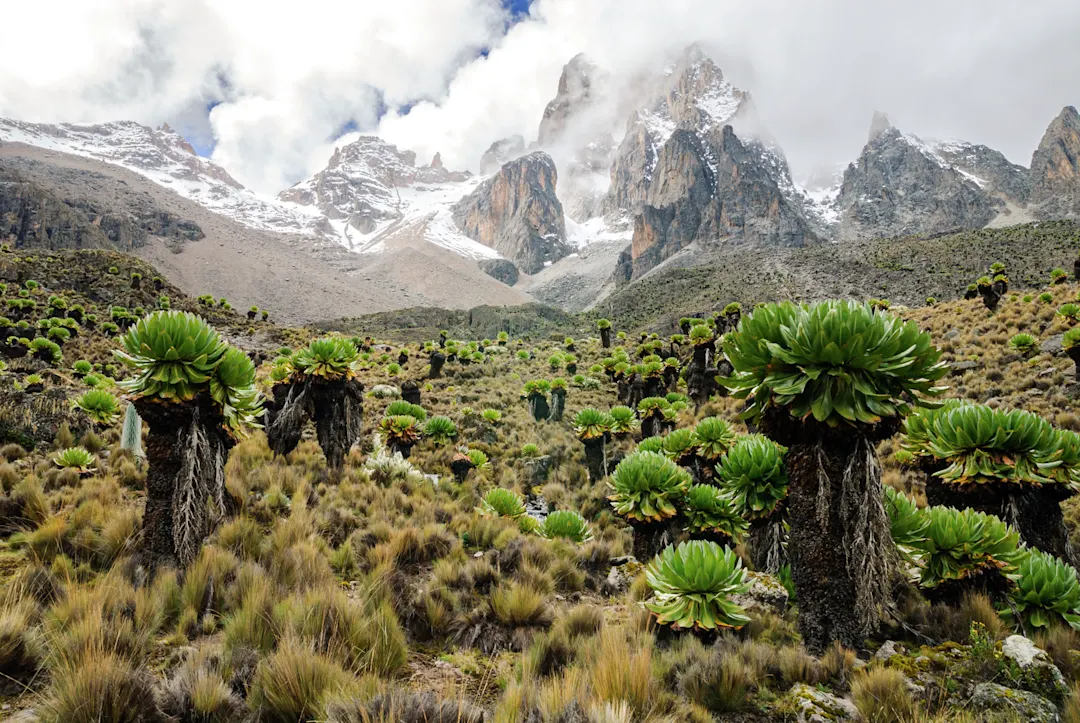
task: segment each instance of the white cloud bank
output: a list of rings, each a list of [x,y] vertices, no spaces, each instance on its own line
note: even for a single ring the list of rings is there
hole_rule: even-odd
[[[1080,4],[1072,0],[964,0],[882,3],[859,0],[536,0],[528,17],[503,34],[505,14],[496,0],[312,0],[285,3],[245,0],[37,0],[4,8],[5,36],[0,46],[0,115],[40,121],[133,119],[149,125],[169,121],[191,136],[213,135],[216,159],[246,185],[271,194],[322,167],[329,154],[331,137],[350,119],[366,130],[375,128],[381,100],[391,108],[423,98],[408,114],[384,116],[378,132],[426,160],[437,150],[450,167],[474,167],[491,141],[517,132],[533,140],[545,104],[552,98],[563,63],[581,50],[624,82],[691,42],[702,42],[735,84],[751,92],[765,124],[787,152],[797,173],[819,163],[852,160],[865,141],[872,111],[885,109],[900,128],[931,137],[959,137],[997,147],[1016,162],[1026,163],[1045,126],[1064,104],[1080,102],[1080,46],[1073,37],[1080,24]],[[207,118],[206,103],[219,102]]]

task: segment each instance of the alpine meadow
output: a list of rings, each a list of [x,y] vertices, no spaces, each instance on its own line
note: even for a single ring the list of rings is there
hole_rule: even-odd
[[[1042,52],[1048,72],[1018,101],[974,97],[994,70],[965,55],[997,26],[960,27],[948,9],[927,35],[956,41],[933,71],[953,78],[957,106],[975,103],[994,120],[896,102],[895,119],[867,111],[850,161],[810,168],[768,59],[715,27],[694,39],[675,26],[685,12],[557,1],[405,0],[398,9],[372,1],[352,40],[380,46],[388,61],[363,67],[335,28],[309,43],[303,21],[283,36],[272,21],[239,33],[217,1],[166,22],[132,6],[146,49],[94,45],[72,95],[45,69],[0,67],[0,720],[24,723],[1080,723],[1080,114],[1061,93],[1071,51],[1022,43],[1001,51],[1019,74]],[[670,37],[631,62],[603,34],[633,37],[626,14]],[[889,100],[930,72],[914,62],[905,75],[879,58],[865,61]],[[948,123],[1032,155],[1022,166],[986,144],[930,137]],[[832,152],[832,117],[810,108],[799,126]],[[828,55],[811,27],[796,44],[810,66]],[[582,54],[562,55],[599,17],[606,23]],[[222,56],[195,57],[185,27]],[[511,87],[475,87],[500,72],[522,81]],[[863,93],[851,68],[836,96]],[[1016,34],[1035,28],[1032,9],[1017,12]],[[23,85],[57,97],[45,110]],[[252,56],[274,70],[274,83],[262,80]]]

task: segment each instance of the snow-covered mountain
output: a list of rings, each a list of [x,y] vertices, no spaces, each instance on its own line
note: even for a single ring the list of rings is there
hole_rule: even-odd
[[[198,155],[189,143],[167,125],[154,129],[127,120],[98,124],[40,124],[0,118],[0,141],[15,142],[108,162],[127,168],[212,210],[255,229],[286,233],[316,234],[320,232],[320,216],[295,204],[282,203],[259,195],[243,187],[225,169]]]
[[[767,131],[748,92],[733,85],[703,49],[693,45],[652,74],[622,85],[582,54],[569,60],[533,137],[497,138],[479,161],[480,175],[445,168],[438,154],[428,163],[417,163],[416,154],[370,134],[343,138],[324,168],[272,198],[245,190],[225,169],[202,157],[167,125],[154,130],[131,122],[50,125],[0,119],[0,142],[15,142],[119,165],[251,229],[288,235],[317,254],[330,247],[349,251],[357,269],[394,263],[403,254],[458,268],[482,269],[498,284],[514,284],[525,274],[521,288],[545,300],[573,297],[576,306],[595,299],[609,283],[636,279],[676,256],[691,264],[684,251],[721,245],[798,246],[877,236],[932,233],[1023,219],[1024,215],[1080,214],[1080,175],[1069,161],[1073,147],[1080,147],[1079,116],[1068,108],[1053,124],[1035,156],[1039,177],[990,148],[962,141],[930,141],[896,129],[884,115],[875,116],[867,145],[854,163],[801,181],[794,179],[780,144]]]

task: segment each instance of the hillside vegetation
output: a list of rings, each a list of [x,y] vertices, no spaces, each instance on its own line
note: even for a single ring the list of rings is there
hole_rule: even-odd
[[[993,262],[1005,262],[1014,288],[1033,288],[1043,282],[1055,266],[1069,268],[1080,250],[1080,223],[1061,220],[932,236],[864,240],[795,249],[759,249],[733,245],[711,254],[693,249],[632,284],[623,286],[597,304],[594,314],[618,320],[623,327],[671,333],[679,316],[710,313],[735,300],[746,305],[787,299],[811,301],[832,298],[886,298],[898,304],[921,307],[929,296],[938,299],[956,299]]]
[[[748,406],[714,383],[717,375],[732,372],[706,351],[724,320],[687,324],[689,332],[661,338],[638,334],[649,313],[611,317],[610,349],[593,321],[538,309],[388,316],[326,326],[345,333],[312,345],[324,329],[283,329],[259,312],[183,296],[148,266],[110,251],[0,256],[0,302],[8,309],[4,354],[18,354],[18,339],[32,328],[58,348],[40,345],[0,366],[0,695],[17,721],[1080,721],[1080,584],[1072,567],[1019,544],[1018,535],[991,517],[972,533],[971,554],[942,550],[931,461],[897,425],[862,421],[837,434],[807,422],[803,434],[822,434],[821,455],[843,455],[852,438],[874,442],[855,451],[881,461],[885,498],[875,484],[875,465],[860,467],[865,481],[823,466],[846,485],[865,485],[868,505],[890,515],[873,551],[899,576],[889,579],[881,619],[865,631],[812,624],[830,601],[807,582],[804,438],[779,442],[753,435],[740,414]],[[974,263],[964,285],[1004,257],[1013,285],[992,312],[977,298],[895,310],[925,332],[951,371],[938,368],[929,343],[903,368],[923,368],[927,379],[909,377],[905,394],[929,394],[934,383],[949,386],[943,395],[1005,410],[1027,410],[1049,422],[1030,446],[1035,472],[993,451],[972,499],[975,507],[1025,474],[1017,496],[1057,481],[1064,492],[1065,533],[1078,538],[1073,490],[1080,474],[1080,445],[1062,451],[1078,432],[1076,370],[1061,337],[1080,319],[1079,287],[1048,272],[1076,254],[1063,230],[1061,248],[1013,268],[1006,255]],[[156,322],[138,320],[153,309],[195,311],[220,333],[223,346],[208,358],[196,357],[175,373],[139,375],[158,361]],[[220,477],[162,461],[186,459],[180,445],[161,446],[171,412],[205,433],[170,432],[196,449],[230,448]],[[194,474],[196,503],[186,505],[167,525],[206,521],[205,535],[163,537],[145,522]],[[702,287],[680,297],[674,286],[664,314],[728,302]],[[891,323],[882,308],[846,307],[840,312],[874,326]],[[725,337],[731,353],[750,352],[749,305],[739,332]],[[793,434],[782,415],[748,420],[760,433]],[[265,429],[247,429],[256,389],[266,397]],[[134,400],[144,420],[133,427],[124,396]],[[258,366],[248,381],[243,356],[247,351]],[[335,389],[330,406],[318,402],[320,390]],[[197,402],[165,395],[186,388]]]

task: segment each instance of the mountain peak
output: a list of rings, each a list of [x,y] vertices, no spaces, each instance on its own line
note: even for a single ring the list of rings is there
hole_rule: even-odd
[[[882,134],[886,132],[893,127],[886,113],[879,111],[875,111],[871,123],[868,142],[872,143],[876,139]]]
[[[598,78],[598,68],[584,53],[580,53],[569,60],[561,73],[556,96],[546,107],[540,124],[537,144],[542,147],[550,146],[558,141],[573,116],[589,106],[594,99]]]

